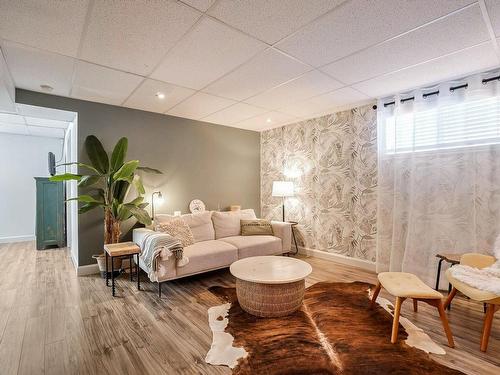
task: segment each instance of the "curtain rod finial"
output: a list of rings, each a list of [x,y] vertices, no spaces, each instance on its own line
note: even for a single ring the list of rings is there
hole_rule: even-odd
[[[377,105],[373,105],[372,107],[374,111],[375,110],[377,109]]]

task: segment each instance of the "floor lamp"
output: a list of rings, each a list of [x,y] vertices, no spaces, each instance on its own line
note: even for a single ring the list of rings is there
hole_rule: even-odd
[[[274,181],[273,183],[272,192],[272,196],[275,197],[281,197],[282,199],[282,217],[283,223],[285,220],[285,198],[288,197],[294,196],[294,187],[293,182],[289,181]]]

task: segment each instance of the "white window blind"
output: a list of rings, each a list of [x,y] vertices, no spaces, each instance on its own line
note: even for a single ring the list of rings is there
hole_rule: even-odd
[[[385,125],[384,150],[386,154],[393,154],[424,151],[469,147],[494,144],[500,143],[500,96],[492,96],[485,98],[472,100],[471,99],[457,103],[436,106],[401,114],[385,117]]]

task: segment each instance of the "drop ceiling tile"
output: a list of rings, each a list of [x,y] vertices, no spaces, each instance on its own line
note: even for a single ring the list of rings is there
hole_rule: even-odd
[[[204,17],[181,41],[175,48],[168,53],[166,57],[153,73],[152,78],[196,89],[200,89],[248,60],[258,52],[264,49],[266,45],[211,18]]]
[[[4,123],[0,121],[0,133],[7,133],[25,135],[29,135],[28,131],[27,126],[23,124],[5,123]]]
[[[191,6],[203,12],[204,12],[216,1],[214,0],[182,0],[182,2]]]
[[[74,81],[71,96],[75,98],[92,101],[116,105],[121,104],[141,82],[142,77],[131,74],[118,71],[108,68],[80,61],[76,64]]]
[[[56,120],[50,119],[46,119],[34,117],[31,117],[25,116],[25,120],[27,125],[35,126],[48,127],[54,128],[65,129],[69,126],[69,123],[65,121]]]
[[[177,104],[189,96],[195,93],[195,91],[187,88],[181,87],[171,84],[150,79],[146,79],[141,84],[125,102],[123,106],[154,112],[163,113]],[[163,93],[166,97],[162,100],[156,96],[157,93]]]
[[[482,18],[479,5],[474,5],[428,25],[378,45],[359,52],[321,68],[325,72],[340,79],[347,84],[359,82],[413,65],[469,47],[476,45],[489,40],[488,32]]]
[[[230,106],[230,105],[235,104],[235,101],[215,96],[200,92],[195,94],[166,112],[167,114],[175,116],[188,118],[197,120]]]
[[[381,76],[353,85],[356,88],[362,92],[373,97],[380,97],[432,84],[441,81],[455,78],[498,66],[498,61],[491,43],[487,42],[477,46],[445,56],[392,73]]]
[[[246,102],[255,105],[274,110],[279,109],[291,103],[299,101],[337,89],[344,85],[340,82],[318,71],[314,70],[306,73],[298,78],[258,95],[246,100]]]
[[[319,113],[331,113],[335,112],[335,109],[352,105],[353,106],[363,102],[369,101],[371,98],[349,87],[345,87],[301,102],[293,103],[281,110],[297,117],[309,118]]]
[[[236,123],[235,126],[236,127],[245,129],[258,131],[275,127],[299,121],[296,117],[290,115],[275,111],[271,111],[255,117]]]
[[[5,124],[25,124],[25,120],[24,117],[16,114],[4,113],[0,113],[0,123]]]
[[[211,84],[204,91],[209,93],[237,100],[242,100],[259,93],[299,76],[307,71],[312,70],[308,66],[273,49],[269,49],[260,53],[254,58],[232,72]]]
[[[49,93],[57,95],[68,96],[71,89],[73,72],[75,61],[73,58],[24,46],[16,43],[4,42],[3,47],[8,65],[16,87],[36,91],[43,91],[39,85],[49,85],[54,89]]]
[[[222,110],[201,119],[203,121],[225,125],[232,125],[236,123],[261,114],[268,112],[268,110],[250,105],[245,103],[240,102]]]
[[[150,1],[146,0],[126,1],[118,1],[96,0],[93,7],[86,35],[82,45],[81,58],[99,64],[142,75],[146,75],[150,73],[169,49],[182,37],[201,15],[201,13],[181,3],[170,1]]]
[[[274,43],[315,19],[326,12],[341,4],[345,0],[317,0],[313,1],[293,0],[220,0],[209,11],[208,13],[230,25],[258,38],[270,44]]]
[[[447,14],[473,2],[472,0],[442,0],[438,2],[434,0],[405,1],[397,0],[354,0],[345,3],[320,19],[305,27],[292,36],[277,44],[278,48],[314,66],[320,66],[334,61],[347,55],[395,36]]]
[[[496,36],[500,36],[500,1],[496,0],[485,0],[486,5],[489,17],[491,21],[492,26]]]
[[[38,48],[70,56],[76,57],[88,6],[88,0],[74,1],[46,0],[17,0],[13,1],[4,0],[0,2],[0,37],[12,41]]]
[[[33,136],[45,137],[56,138],[64,138],[65,133],[64,129],[45,127],[31,126],[27,126],[28,130],[28,133]]]

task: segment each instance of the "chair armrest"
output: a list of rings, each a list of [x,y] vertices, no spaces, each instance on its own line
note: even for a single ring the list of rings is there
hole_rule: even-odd
[[[462,255],[460,259],[460,264],[465,265],[472,267],[481,269],[490,266],[496,262],[496,259],[492,256],[476,253],[467,253]]]
[[[271,224],[273,231],[274,236],[280,238],[282,242],[282,249],[283,253],[289,252],[291,248],[292,229],[292,225],[291,223],[275,221],[271,221]]]

